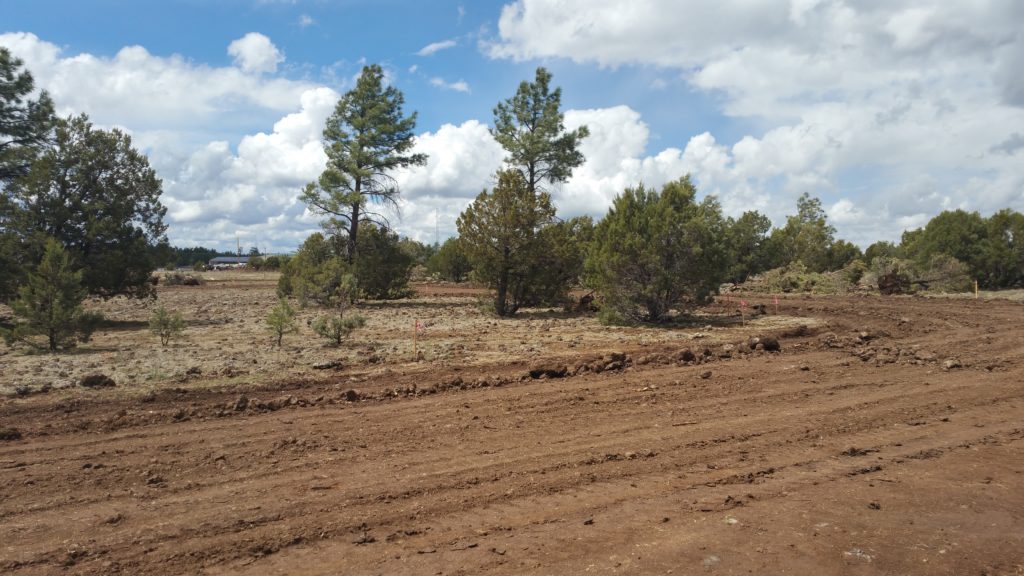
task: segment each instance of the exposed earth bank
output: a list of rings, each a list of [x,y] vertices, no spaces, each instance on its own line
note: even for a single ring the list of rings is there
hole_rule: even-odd
[[[779,315],[806,318],[808,329],[782,328],[762,335],[761,348],[748,335],[702,340],[623,344],[620,350],[593,350],[585,346],[548,353],[542,348],[529,360],[405,363],[378,372],[320,371],[315,377],[281,377],[274,384],[255,388],[230,382],[209,387],[170,387],[145,394],[123,394],[117,387],[66,390],[0,400],[0,571],[11,574],[1024,574],[1024,305],[1012,302],[878,297],[784,299]],[[781,352],[772,352],[764,336],[777,337]]]

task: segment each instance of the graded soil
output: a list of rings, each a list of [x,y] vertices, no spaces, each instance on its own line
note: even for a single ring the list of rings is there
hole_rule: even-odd
[[[6,574],[982,574],[1024,574],[1024,306],[1017,301],[870,297],[783,297],[767,316],[739,324],[725,302],[716,303],[692,328],[603,330],[589,317],[539,310],[519,319],[498,321],[476,312],[474,294],[436,288],[405,304],[367,307],[369,352],[354,343],[337,352],[305,337],[275,359],[268,348],[248,365],[236,350],[226,359],[212,353],[195,372],[145,380],[148,368],[105,366],[104,359],[127,355],[108,334],[100,350],[74,352],[93,359],[80,369],[115,373],[113,387],[69,386],[0,397],[0,571]],[[386,319],[398,315],[402,326],[433,315],[442,318],[418,336],[416,358],[404,340],[388,340]],[[50,368],[7,350],[0,362],[42,380]],[[124,320],[121,338],[145,338],[141,312]],[[273,304],[272,287],[258,284],[244,287],[261,308]],[[189,360],[223,333],[173,351]],[[216,289],[197,290],[207,308],[218,305]],[[243,316],[234,323],[255,326],[262,316]],[[221,326],[191,317],[194,330]]]

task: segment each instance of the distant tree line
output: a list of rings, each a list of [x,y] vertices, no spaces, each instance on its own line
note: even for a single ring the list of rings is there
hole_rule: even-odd
[[[495,106],[492,136],[507,151],[504,166],[495,175],[494,187],[482,191],[457,219],[458,236],[433,247],[394,235],[378,207],[396,204],[400,192],[388,171],[422,164],[426,158],[410,153],[415,115],[403,116],[401,92],[383,86],[380,67],[366,66],[355,89],[343,96],[323,133],[330,162],[321,177],[307,187],[302,197],[312,210],[325,216],[324,233],[312,236],[284,268],[279,293],[322,304],[344,297],[391,298],[405,295],[410,271],[417,265],[436,278],[457,282],[472,279],[494,289],[493,312],[509,317],[525,306],[569,304],[571,289],[588,288],[602,301],[602,320],[609,322],[662,322],[672,313],[708,301],[724,282],[743,283],[762,273],[794,266],[811,274],[847,269],[855,279],[872,267],[922,275],[966,270],[987,289],[1024,285],[1024,226],[1021,215],[1007,209],[988,218],[961,211],[943,212],[921,229],[905,233],[900,244],[879,242],[865,250],[836,236],[819,199],[804,192],[782,226],[775,228],[767,216],[751,210],[736,218],[724,216],[714,196],[698,200],[696,188],[688,175],[655,191],[641,184],[624,190],[597,224],[588,217],[560,219],[546,187],[565,182],[584,160],[579,144],[590,134],[586,126],[567,131],[561,109],[561,89],[551,87],[551,73],[539,67],[533,82],[522,81],[515,95]]]
[[[579,146],[590,135],[587,126],[565,129],[560,88],[551,86],[551,74],[543,68],[494,108],[493,137],[507,152],[502,168],[457,219],[458,236],[433,247],[399,236],[391,229],[387,210],[400,207],[400,193],[394,171],[424,165],[426,156],[412,152],[416,115],[403,113],[404,95],[387,83],[380,65],[365,66],[354,87],[340,98],[322,133],[328,166],[300,195],[311,211],[324,217],[322,231],[309,237],[293,257],[264,256],[250,249],[252,268],[281,270],[278,294],[331,310],[317,322],[317,330],[337,343],[361,322],[343,313],[356,300],[398,298],[409,295],[408,281],[415,270],[454,282],[472,279],[494,289],[493,312],[508,317],[531,305],[569,305],[571,290],[585,287],[601,301],[603,322],[659,322],[713,297],[722,282],[741,283],[768,271],[796,265],[808,271],[884,269],[925,276],[944,270],[968,274],[986,288],[1024,287],[1024,216],[1007,208],[988,217],[960,210],[942,212],[921,229],[905,232],[899,243],[876,242],[865,251],[836,236],[819,199],[803,193],[784,225],[775,229],[767,216],[751,210],[736,218],[725,217],[715,197],[700,198],[688,175],[656,190],[639,183],[617,195],[603,219],[558,217],[548,187],[566,182],[585,159]],[[167,244],[161,181],[124,131],[96,129],[85,115],[58,118],[48,93],[36,90],[31,74],[4,47],[0,52],[0,302],[10,303],[21,319],[2,328],[5,338],[24,340],[44,334],[51,350],[88,337],[98,320],[80,309],[86,295],[144,297],[154,295],[150,275],[157,266],[189,266],[229,253],[200,247],[175,249]],[[283,301],[274,328],[279,340],[294,319]]]

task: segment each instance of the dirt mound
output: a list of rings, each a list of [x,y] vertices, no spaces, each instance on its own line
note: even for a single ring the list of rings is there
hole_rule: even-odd
[[[106,388],[115,387],[116,385],[115,381],[110,377],[101,373],[94,373],[82,377],[79,382],[79,386],[87,388]]]

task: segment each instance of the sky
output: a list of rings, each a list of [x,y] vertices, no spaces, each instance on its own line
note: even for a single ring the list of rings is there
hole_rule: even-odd
[[[126,130],[162,179],[171,244],[233,250],[237,242],[272,252],[291,252],[320,225],[297,196],[326,166],[320,135],[327,117],[367,63],[380,63],[390,84],[404,92],[406,113],[417,112],[415,149],[430,156],[427,165],[397,173],[403,197],[391,223],[399,233],[429,244],[456,234],[457,215],[484,189],[490,187],[505,155],[489,133],[495,106],[544,65],[561,88],[566,127],[588,126],[591,135],[581,144],[586,160],[567,182],[550,187],[560,217],[603,216],[615,195],[640,183],[652,188],[691,173],[701,197],[714,194],[730,217],[757,209],[781,226],[804,191],[820,199],[839,236],[865,247],[877,240],[898,241],[902,231],[920,227],[940,211],[960,208],[988,215],[1004,207],[1024,212],[1024,2],[1013,0],[615,0],[136,0],[4,0],[0,39],[54,98],[60,115],[86,113],[97,127]]]

